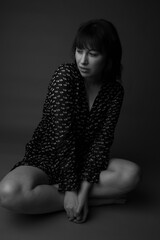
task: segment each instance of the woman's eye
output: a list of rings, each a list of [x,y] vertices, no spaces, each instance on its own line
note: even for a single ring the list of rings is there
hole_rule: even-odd
[[[76,49],[76,52],[80,54],[84,53],[82,52],[84,51],[80,49]]]
[[[82,53],[86,52],[86,54],[90,55],[92,57],[98,57],[100,53],[98,51],[88,50],[87,50],[76,48],[76,52],[79,54],[84,54]]]
[[[90,52],[89,54],[94,57],[96,57],[100,54],[97,52]]]

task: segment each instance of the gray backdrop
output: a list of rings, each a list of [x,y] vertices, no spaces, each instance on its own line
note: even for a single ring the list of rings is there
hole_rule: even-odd
[[[41,117],[43,104],[47,91],[47,87],[52,74],[56,67],[61,63],[71,61],[71,52],[70,50],[75,33],[80,23],[93,18],[104,18],[109,20],[114,23],[118,30],[123,48],[123,82],[125,90],[125,97],[121,114],[116,130],[115,140],[112,150],[112,155],[129,159],[138,162],[144,169],[159,164],[159,147],[158,143],[159,135],[159,88],[160,84],[159,75],[159,45],[160,41],[159,30],[159,10],[158,1],[132,0],[107,0],[83,0],[79,1],[73,0],[56,0],[52,1],[7,1],[2,1],[0,12],[0,57],[1,61],[0,82],[0,101],[1,107],[0,128],[1,150],[4,151],[4,145],[6,146],[5,151],[23,154],[24,146],[31,136]],[[11,145],[17,143],[21,146],[16,149],[10,148]]]

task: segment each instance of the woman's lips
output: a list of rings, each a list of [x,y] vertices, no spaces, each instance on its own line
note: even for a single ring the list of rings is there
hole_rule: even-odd
[[[79,66],[80,71],[84,72],[88,72],[90,70],[88,68],[80,67]]]

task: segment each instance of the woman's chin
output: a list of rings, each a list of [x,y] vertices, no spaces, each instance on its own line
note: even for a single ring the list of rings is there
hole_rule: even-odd
[[[90,77],[90,75],[88,71],[80,71],[80,73],[82,76],[83,77]]]

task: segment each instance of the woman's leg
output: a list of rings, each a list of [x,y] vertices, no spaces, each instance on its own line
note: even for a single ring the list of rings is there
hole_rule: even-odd
[[[64,198],[64,194],[59,193],[55,185],[49,185],[48,177],[43,171],[37,168],[29,166],[22,166],[16,168],[7,175],[3,179],[0,183],[0,201],[2,206],[20,213],[33,214],[39,214],[64,210],[63,206]],[[139,170],[138,166],[134,163],[126,160],[120,159],[112,159],[109,165],[107,170],[101,172],[100,176],[100,180],[99,184],[94,184],[90,192],[89,205],[97,205],[108,204],[116,202],[119,197],[130,191],[135,187],[139,180]]]
[[[138,165],[134,163],[127,160],[121,159],[111,159],[111,160],[107,169],[107,170],[101,172],[100,176],[100,180],[98,184],[94,184],[90,192],[89,204],[92,205],[99,205],[113,203],[118,203],[123,202],[122,197],[128,192],[134,189],[139,181],[139,169]]]
[[[21,166],[16,168],[5,176],[0,183],[0,201],[2,206],[8,209],[13,210],[20,213],[33,214],[40,214],[49,212],[53,212],[63,210],[63,203],[64,195],[58,192],[56,187],[53,185],[49,185],[48,176],[41,170],[35,167],[27,166]]]

